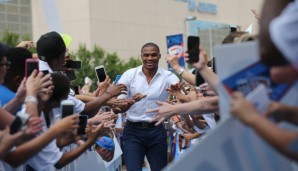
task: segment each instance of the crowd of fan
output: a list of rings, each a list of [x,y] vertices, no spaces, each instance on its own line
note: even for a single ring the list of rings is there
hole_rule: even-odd
[[[53,170],[62,168],[70,163],[95,144],[95,149],[103,153],[102,158],[109,162],[113,157],[114,144],[110,141],[116,137],[121,145],[121,133],[125,124],[125,112],[134,104],[147,96],[139,93],[124,99],[116,98],[121,94],[125,93],[127,88],[122,84],[112,84],[108,76],[104,82],[98,83],[96,90],[91,91],[92,80],[86,78],[84,87],[75,96],[70,88],[72,83],[63,73],[66,69],[64,64],[67,54],[67,49],[61,36],[55,32],[50,32],[41,36],[36,43],[40,71],[47,70],[48,74],[34,70],[30,76],[25,76],[25,64],[27,59],[31,59],[33,55],[28,49],[33,42],[22,42],[16,47],[10,48],[0,43],[0,97],[1,103],[0,112],[1,116],[0,123],[0,166],[7,171],[16,168],[25,168],[29,170]],[[216,123],[220,117],[218,102],[217,87],[218,77],[207,65],[210,59],[204,49],[200,46],[199,53],[199,61],[191,64],[206,82],[198,87],[194,87],[196,76],[186,70],[181,70],[178,61],[178,56],[169,54],[166,58],[174,70],[184,80],[167,88],[170,99],[166,102],[157,101],[159,108],[147,110],[148,113],[158,112],[150,122],[157,121],[156,125],[167,123],[169,151],[169,161],[179,158],[181,153],[207,135],[209,131],[216,127]],[[298,14],[298,1],[265,0],[260,21],[260,32],[257,38],[259,40],[261,61],[270,67],[272,80],[278,83],[292,83],[298,80],[298,47],[298,19],[295,14]],[[275,117],[277,121],[286,121],[297,124],[298,108],[293,106],[289,106],[273,101],[265,115],[260,115],[252,104],[246,100],[243,94],[239,92],[233,92],[230,112],[245,124],[251,127],[272,146],[291,159],[298,160],[297,145],[297,132],[280,128],[266,117]],[[235,32],[227,36],[223,43],[232,43],[244,40],[255,40],[256,37],[249,36],[244,32]],[[16,117],[26,114],[30,117],[20,131],[11,134],[10,126]],[[63,118],[61,117],[60,102],[66,99],[74,102],[74,114]],[[88,125],[86,129],[86,136],[82,137],[77,135],[77,131],[80,114],[88,115]],[[71,144],[77,144],[66,150],[61,150]],[[185,60],[187,63],[188,57],[186,52]]]

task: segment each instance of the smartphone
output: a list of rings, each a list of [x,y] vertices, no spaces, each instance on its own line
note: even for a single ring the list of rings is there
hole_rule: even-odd
[[[62,118],[66,117],[73,114],[74,112],[74,102],[70,100],[62,100],[60,104]]]
[[[66,68],[77,69],[81,69],[81,61],[67,60],[64,66]]]
[[[79,90],[80,92],[80,86],[78,85],[74,87],[74,90],[76,95],[80,94]]]
[[[76,75],[74,70],[68,70],[64,71],[64,72],[70,81],[72,81],[76,79]]]
[[[189,55],[189,61],[187,62],[191,63],[194,63],[199,61],[199,54],[200,38],[197,36],[188,36],[187,45],[187,51]]]
[[[85,135],[86,133],[85,132],[86,126],[87,128],[88,115],[80,115],[79,118],[79,128],[77,130],[77,135]]]
[[[212,68],[214,73],[216,73],[216,68],[215,61],[215,57],[213,57],[212,60]]]
[[[18,112],[14,120],[10,126],[10,134],[14,134],[18,132],[23,126],[24,125],[26,124],[29,118],[29,115],[25,113],[21,112]]]
[[[118,84],[117,83],[121,77],[121,75],[117,75],[115,79],[114,84]]]
[[[99,65],[101,66],[97,66],[95,69],[97,77],[99,82],[103,82],[106,78],[106,74],[105,69],[103,65]]]
[[[196,74],[195,81],[195,86],[198,87],[202,84],[206,82],[205,81],[202,76],[201,76],[197,70],[196,69],[195,76]]]
[[[37,69],[35,70],[39,71],[39,61],[35,59],[26,59],[25,66],[25,76],[28,77],[30,76],[34,69]]]

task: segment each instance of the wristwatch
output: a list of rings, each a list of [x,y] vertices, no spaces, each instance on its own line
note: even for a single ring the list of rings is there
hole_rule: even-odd
[[[185,69],[181,68],[180,68],[177,73],[180,77],[183,73]]]

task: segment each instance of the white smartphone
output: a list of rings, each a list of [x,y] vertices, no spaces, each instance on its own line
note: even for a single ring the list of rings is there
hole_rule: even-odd
[[[95,66],[95,71],[99,82],[103,82],[106,78],[106,73],[105,69],[103,65],[101,65],[96,67]]]
[[[74,102],[70,100],[62,100],[60,104],[61,113],[62,117],[63,118],[73,114],[74,112]]]

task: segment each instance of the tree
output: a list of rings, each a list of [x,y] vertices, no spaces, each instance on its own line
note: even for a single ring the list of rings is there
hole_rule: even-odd
[[[129,69],[140,65],[141,63],[140,59],[135,58],[131,57],[127,62],[124,61],[119,59],[118,55],[115,53],[108,53],[106,52],[101,48],[95,45],[91,51],[87,49],[85,45],[80,45],[78,50],[75,52],[71,54],[71,58],[75,60],[80,60],[82,63],[82,68],[76,71],[76,76],[77,76],[76,80],[71,84],[74,85],[72,86],[77,85],[83,86],[84,82],[84,78],[87,76],[93,80],[93,86],[96,85],[97,78],[96,75],[95,71],[95,67],[100,65],[104,65],[107,75],[113,80],[115,79],[116,75],[121,74],[125,71]]]

